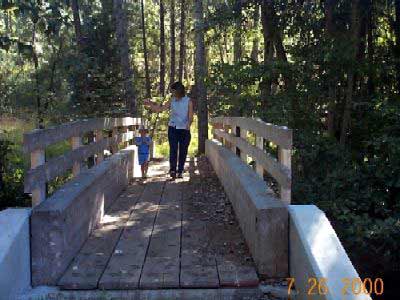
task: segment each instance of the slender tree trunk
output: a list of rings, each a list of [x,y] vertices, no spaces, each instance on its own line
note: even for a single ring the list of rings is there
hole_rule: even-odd
[[[259,40],[258,35],[256,35],[253,40],[253,45],[251,53],[251,57],[253,61],[258,62],[259,43]],[[257,3],[256,5],[253,16],[254,26],[255,31],[258,32],[260,15],[260,8]]]
[[[73,14],[73,21],[77,43],[80,51],[83,52],[84,46],[84,39],[82,34],[81,23],[79,5],[78,0],[71,0],[71,6]]]
[[[208,137],[208,116],[207,97],[207,93],[205,84],[206,70],[206,56],[204,38],[204,27],[203,5],[202,0],[195,0],[194,10],[195,28],[195,82],[197,98],[198,116],[198,128],[199,132],[198,137],[198,150],[199,154],[205,153],[205,142]]]
[[[182,82],[183,78],[184,65],[185,61],[185,51],[186,53],[185,44],[185,0],[181,0],[180,2],[181,4],[180,9],[180,43],[179,64],[179,81]]]
[[[149,70],[148,55],[147,46],[146,31],[146,27],[144,9],[144,0],[141,0],[141,9],[142,29],[142,33],[143,49],[144,53],[145,71],[145,80],[146,80],[145,84],[146,88],[146,96],[147,98],[151,98],[151,87]]]
[[[242,47],[241,20],[242,9],[241,6],[241,0],[236,0],[236,4],[235,5],[236,9],[235,13],[236,17],[236,28],[234,32],[234,44],[233,48],[234,54],[234,62],[236,63],[240,61],[242,57]]]
[[[329,137],[334,137],[336,130],[335,122],[336,116],[336,105],[335,101],[336,97],[336,85],[337,83],[335,74],[330,75],[335,77],[333,79],[332,76],[328,84],[328,101],[327,124],[327,129]],[[324,9],[325,13],[325,28],[327,36],[333,39],[335,35],[334,10],[338,0],[326,0]]]
[[[165,30],[164,25],[165,27],[164,21],[164,17],[165,13],[163,0],[160,0],[160,93],[161,97],[165,97],[165,63],[166,59],[165,44]]]
[[[127,33],[128,27],[127,16],[123,0],[114,0],[113,7],[113,13],[115,14],[116,28],[116,35],[118,47],[118,51],[120,58],[121,69],[123,78],[123,84],[127,106],[128,111],[130,115],[137,115],[136,101],[135,94],[133,86],[133,72],[131,66],[129,46],[128,37]]]
[[[37,128],[42,129],[44,128],[43,111],[41,100],[40,89],[39,68],[39,60],[37,55],[36,46],[36,31],[37,23],[33,23],[32,38],[32,51],[34,64],[35,74],[35,93],[36,97],[37,113]]]
[[[369,12],[368,15],[367,36],[368,50],[368,76],[367,87],[369,96],[373,95],[375,93],[374,74],[374,59],[375,49],[373,32],[374,30],[374,24],[373,7],[371,2],[371,7]]]
[[[170,49],[171,53],[170,58],[170,83],[173,83],[175,80],[175,71],[176,65],[175,67],[176,57],[175,36],[175,0],[170,0]]]
[[[394,54],[397,59],[395,65],[396,71],[397,85],[397,89],[400,94],[400,0],[394,0],[395,8],[395,21],[393,25],[394,27],[394,31],[396,39],[396,42],[394,50]]]
[[[262,29],[264,41],[264,63],[263,61],[265,71],[269,69],[269,65],[273,57],[273,42],[272,29],[271,16],[268,7],[264,1],[261,6],[261,11]],[[260,84],[261,99],[262,99],[264,109],[268,108],[269,97],[271,96],[271,86],[272,82],[271,78],[271,74],[264,75],[261,83]]]
[[[346,101],[343,115],[341,132],[340,139],[340,144],[345,145],[346,143],[350,125],[353,100],[354,79],[355,75],[355,70],[354,66],[351,66],[348,71],[347,80]],[[353,61],[355,61],[358,55],[359,44],[360,20],[360,0],[353,0],[352,3],[351,32],[352,54]]]

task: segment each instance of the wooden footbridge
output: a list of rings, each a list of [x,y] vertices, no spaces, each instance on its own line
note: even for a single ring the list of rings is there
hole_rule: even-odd
[[[138,179],[137,148],[131,143],[142,120],[133,118],[97,119],[79,121],[52,128],[33,131],[24,135],[24,148],[31,158],[31,168],[25,177],[25,191],[32,194],[33,207],[30,216],[31,287],[47,286],[56,289],[45,299],[100,299],[105,295],[114,299],[282,299],[297,293],[299,299],[303,299],[301,292],[306,290],[307,278],[336,270],[333,266],[321,271],[319,253],[312,251],[316,240],[308,241],[303,227],[318,219],[319,227],[333,234],[324,247],[339,243],[335,259],[344,251],[332,228],[324,224],[326,217],[318,210],[310,213],[290,205],[292,132],[289,128],[271,125],[252,118],[212,118],[214,139],[206,141],[206,156],[188,159],[184,177],[173,181],[168,178],[168,162],[154,159],[151,165],[148,180]],[[70,141],[71,149],[63,155],[45,159],[46,147],[66,140]],[[49,196],[46,191],[47,183],[66,174],[71,174],[68,181]],[[286,282],[287,277],[294,278],[295,284]],[[87,142],[88,132],[95,138]],[[265,183],[266,178],[272,179],[273,184]]]

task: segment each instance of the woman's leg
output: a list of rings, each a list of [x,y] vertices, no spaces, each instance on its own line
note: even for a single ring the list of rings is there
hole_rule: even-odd
[[[178,173],[182,173],[184,170],[184,166],[186,161],[188,150],[189,144],[190,146],[191,135],[189,130],[186,130],[182,129],[180,133],[179,146],[179,156]]]
[[[177,161],[178,141],[177,130],[174,128],[169,126],[168,129],[168,136],[170,151],[169,157],[170,167],[170,173],[176,173]]]

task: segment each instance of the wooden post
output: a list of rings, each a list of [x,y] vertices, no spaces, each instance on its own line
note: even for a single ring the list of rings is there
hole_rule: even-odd
[[[97,143],[103,139],[103,131],[100,129],[95,131],[95,139]],[[104,159],[104,149],[102,150],[97,155],[97,157],[96,164],[100,164]]]
[[[241,128],[239,133],[241,138],[247,141],[247,135],[248,131]],[[247,164],[247,154],[245,152],[241,151],[240,152],[240,156],[243,161]]]
[[[35,188],[32,192],[32,207],[34,207],[38,205],[43,201],[46,199],[46,182],[40,182],[37,188]],[[43,149],[39,149],[34,151],[31,153],[31,169],[33,169],[41,165],[45,164],[45,150]]]
[[[283,148],[279,147],[278,154],[278,159],[281,164],[288,168],[291,173],[291,150],[285,149],[281,149]],[[286,204],[290,204],[291,200],[291,186],[287,187],[282,187],[281,185],[280,190],[280,192],[281,200],[285,202]]]
[[[118,144],[113,144],[111,147],[111,153],[114,154],[118,152]],[[117,137],[119,133],[118,127],[114,127],[112,130],[112,137]]]
[[[262,137],[256,136],[256,145],[259,149],[263,150],[264,148],[264,138]],[[264,169],[259,162],[256,162],[256,173],[260,175],[263,180],[264,178]]]
[[[71,138],[71,142],[72,150],[74,150],[82,146],[82,138],[78,136],[79,137],[73,137]],[[82,163],[80,162],[75,162],[73,165],[72,172],[74,177],[76,177],[81,171],[82,167]]]
[[[130,140],[129,140],[125,142],[124,143],[124,148],[127,148],[130,144]],[[130,128],[129,127],[125,127],[124,131],[125,133],[129,133],[130,132]]]

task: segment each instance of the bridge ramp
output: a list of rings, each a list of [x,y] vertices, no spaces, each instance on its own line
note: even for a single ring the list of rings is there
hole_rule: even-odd
[[[95,289],[108,290],[154,289],[221,288],[250,288],[259,286],[259,280],[254,263],[242,235],[232,207],[207,159],[191,159],[188,170],[183,179],[172,181],[167,176],[168,162],[156,162],[151,165],[148,180],[134,180],[108,210],[101,224],[92,233],[57,284],[61,290],[91,290]]]

